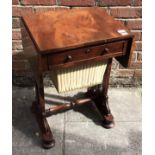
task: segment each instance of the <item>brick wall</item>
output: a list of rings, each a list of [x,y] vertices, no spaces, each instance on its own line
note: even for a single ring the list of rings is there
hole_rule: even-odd
[[[31,12],[39,12],[48,10],[59,9],[72,9],[75,7],[81,7],[92,6],[97,5],[106,9],[107,9],[108,13],[115,17],[117,20],[121,20],[130,30],[135,36],[135,41],[136,47],[133,53],[132,60],[132,64],[130,68],[126,69],[121,66],[117,61],[113,61],[113,67],[111,75],[111,84],[113,84],[136,85],[141,83],[142,65],[142,23],[142,12],[141,14],[142,10],[141,4],[142,6],[142,0],[13,0],[12,3],[12,8],[13,6],[12,13],[13,16],[12,21],[12,42],[13,64],[13,77],[19,77],[31,75],[31,74],[29,70],[29,66],[27,61],[24,57],[23,54],[23,50],[21,38],[20,23],[20,19],[19,17],[23,14],[25,14]]]

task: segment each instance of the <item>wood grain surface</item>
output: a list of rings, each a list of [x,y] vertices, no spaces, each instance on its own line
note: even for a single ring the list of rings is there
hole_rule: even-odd
[[[87,45],[92,45],[96,43],[102,42],[106,42],[109,40],[113,40],[116,38],[124,38],[129,36],[129,33],[124,25],[120,21],[116,21],[113,17],[108,15],[104,9],[97,7],[88,7],[90,8],[85,8],[66,10],[62,10],[50,11],[42,13],[32,13],[28,15],[22,17],[25,25],[28,29],[33,41],[38,49],[38,52],[42,53],[42,54],[50,52],[54,52],[68,49],[72,48],[83,47]],[[118,31],[123,31],[127,32],[124,36]]]

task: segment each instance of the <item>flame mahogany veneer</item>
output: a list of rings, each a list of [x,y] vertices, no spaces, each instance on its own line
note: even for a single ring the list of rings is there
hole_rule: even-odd
[[[58,10],[39,13],[33,13],[23,16],[21,25],[22,27],[22,36],[24,51],[25,55],[29,61],[34,75],[36,90],[36,99],[32,105],[32,110],[36,116],[40,128],[42,140],[42,144],[44,148],[50,148],[54,146],[55,142],[46,118],[56,112],[67,110],[76,106],[94,101],[95,104],[102,117],[102,125],[106,128],[112,128],[114,125],[114,119],[109,107],[107,94],[108,90],[109,80],[112,62],[112,58],[115,57],[124,67],[128,67],[130,65],[131,53],[131,49],[134,36],[130,34],[124,25],[119,21],[114,20],[112,16],[108,15],[104,9],[96,7],[88,7],[90,8],[85,8],[66,10]],[[85,63],[90,63],[93,61],[102,61],[106,59],[109,61],[104,75],[102,84],[89,88],[86,94],[86,98],[73,101],[71,103],[45,109],[43,77],[44,73],[55,69],[64,68],[75,66]]]

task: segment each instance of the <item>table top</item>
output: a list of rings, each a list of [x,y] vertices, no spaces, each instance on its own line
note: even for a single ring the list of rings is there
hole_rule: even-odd
[[[125,26],[120,21],[116,21],[112,16],[108,15],[106,11],[102,8],[96,7],[91,7],[87,8],[83,8],[63,10],[58,10],[39,13],[33,13],[22,17],[24,23],[39,52],[43,54],[45,53],[59,51],[74,48],[87,46],[102,42],[106,42],[113,39],[119,38],[128,37],[129,33]]]

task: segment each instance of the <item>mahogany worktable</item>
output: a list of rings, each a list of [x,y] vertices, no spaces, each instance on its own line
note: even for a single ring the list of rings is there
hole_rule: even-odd
[[[114,57],[125,67],[129,67],[131,56],[131,49],[134,36],[130,34],[126,27],[119,21],[114,20],[112,16],[108,15],[104,9],[96,7],[88,7],[90,8],[85,8],[66,10],[59,10],[40,13],[32,13],[22,17],[22,37],[25,55],[29,61],[34,75],[36,90],[36,99],[32,105],[32,110],[36,116],[41,131],[42,143],[44,148],[50,148],[54,146],[55,142],[54,138],[47,121],[46,117],[51,115],[56,112],[69,109],[75,106],[93,101],[102,116],[102,126],[106,128],[112,128],[114,125],[114,118],[110,110],[108,102],[108,98],[107,94],[112,63],[112,58]],[[65,104],[47,109],[45,109],[44,89],[43,80],[44,73],[51,71],[55,69],[71,67],[86,63],[98,61],[102,61],[105,60],[109,60],[104,75],[102,84],[89,88],[86,94],[86,98],[73,101],[69,104]]]

